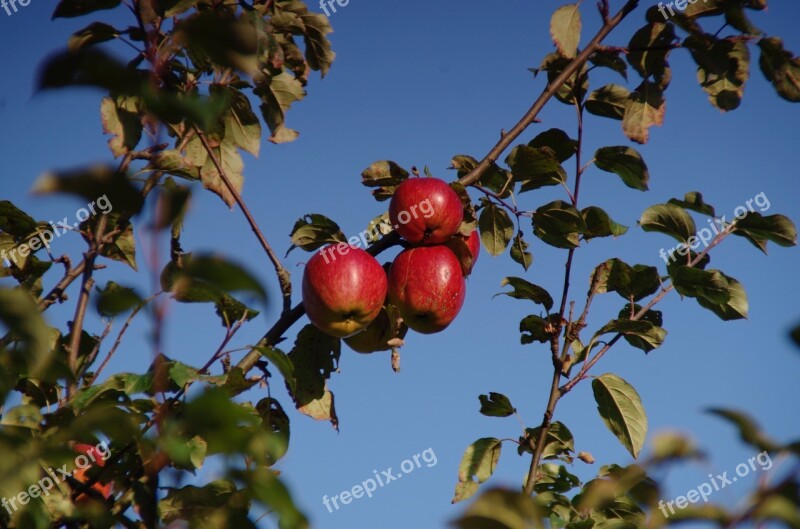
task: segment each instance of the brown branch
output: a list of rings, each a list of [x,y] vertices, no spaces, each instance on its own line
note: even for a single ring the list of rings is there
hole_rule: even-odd
[[[95,261],[102,247],[102,242],[108,219],[107,215],[101,215],[98,220],[96,231],[90,241],[89,248],[84,257],[84,267],[81,288],[72,324],[68,358],[68,365],[73,377],[67,388],[67,398],[76,391],[78,380],[77,362],[84,319],[92,287],[94,283],[93,276]]]
[[[43,297],[39,300],[39,310],[43,312],[52,305],[63,300],[65,290],[78,278],[83,274],[86,264],[85,258],[73,268],[69,269],[58,283]]]
[[[591,55],[599,48],[602,42],[612,30],[622,22],[626,16],[638,6],[638,0],[628,0],[618,13],[606,21],[595,36],[581,53],[567,65],[563,71],[549,84],[518,123],[503,135],[500,140],[480,162],[480,163],[467,174],[459,179],[459,183],[466,186],[476,183],[481,177],[510,145],[524,132],[529,125],[535,122],[539,113],[562,85],[586,63]]]
[[[217,170],[220,177],[242,211],[251,229],[256,236],[272,264],[278,277],[283,299],[283,308],[284,312],[290,310],[291,306],[291,295],[292,287],[289,273],[282,265],[277,255],[270,246],[238,190],[233,185],[223,168],[221,163],[216,156],[205,135],[198,127],[194,126],[194,130],[211,159]]]

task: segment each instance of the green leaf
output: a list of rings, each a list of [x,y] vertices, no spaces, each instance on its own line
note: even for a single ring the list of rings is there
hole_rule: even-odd
[[[651,309],[646,311],[639,321],[647,321],[658,327],[663,326],[663,312]],[[638,313],[643,307],[637,304],[633,304],[627,303],[620,311],[618,315],[618,319],[630,319],[632,315]]]
[[[397,186],[409,177],[409,173],[395,162],[387,160],[375,162],[362,172],[362,184],[368,187],[393,186]]]
[[[479,400],[481,404],[480,413],[486,416],[495,417],[507,417],[513,415],[516,411],[509,399],[504,395],[499,393],[491,392],[487,395],[480,395]]]
[[[207,96],[194,91],[186,93],[170,91],[147,84],[140,89],[141,101],[146,110],[166,123],[180,123],[185,120],[187,125],[195,125],[203,131],[207,132],[211,138],[210,142],[215,146],[220,140],[219,135],[224,131],[220,126],[220,120],[222,116],[230,107],[231,100],[227,91],[210,91]],[[195,137],[192,141],[202,148],[199,138]],[[202,161],[196,165],[201,166]]]
[[[522,319],[520,323],[519,328],[521,334],[520,341],[522,345],[530,344],[534,342],[545,343],[549,341],[553,326],[550,321],[536,315],[529,315]]]
[[[620,259],[612,258],[597,266],[592,275],[593,279],[597,274],[597,293],[616,292],[625,300],[632,298],[635,302],[656,292],[661,284],[660,278],[656,267],[638,264],[632,267]]]
[[[110,25],[100,22],[94,22],[73,34],[68,41],[68,50],[75,51],[90,46],[115,39],[120,35],[120,31]]]
[[[509,244],[514,234],[514,223],[506,211],[492,203],[488,203],[479,216],[478,227],[484,248],[493,256],[497,256],[503,253]]]
[[[505,162],[511,169],[514,180],[522,183],[520,192],[525,192],[547,186],[558,185],[566,181],[567,175],[558,160],[558,153],[548,146],[538,147],[533,147],[525,145],[518,145],[512,149]]]
[[[697,2],[694,4],[687,5],[683,13],[684,16],[693,18],[698,17],[706,17],[718,15],[723,13],[723,7],[727,0],[711,0],[707,2]]]
[[[217,94],[224,92],[226,97],[231,101],[230,109],[223,115],[224,129],[224,137],[242,149],[257,157],[260,151],[262,130],[258,116],[254,113],[250,101],[245,94],[235,88],[212,85],[210,89],[212,93]]]
[[[529,267],[533,264],[533,254],[528,251],[528,243],[524,240],[521,230],[514,238],[511,247],[510,254],[512,259],[516,262],[522,265],[523,269],[527,271]]]
[[[317,420],[328,420],[337,429],[338,423],[333,403],[333,395],[327,390],[326,383],[330,376],[337,368],[341,351],[341,344],[340,340],[327,335],[309,323],[298,334],[293,348],[288,357],[294,367],[293,376],[295,382],[286,384],[299,411]]]
[[[262,302],[267,302],[267,293],[258,279],[241,266],[231,262],[220,256],[210,255],[196,255],[184,263],[183,273],[178,275],[178,283],[184,277],[192,280],[205,282],[214,286],[225,292],[247,292],[253,294]]]
[[[394,161],[376,161],[361,173],[363,186],[377,188],[372,191],[374,197],[379,201],[384,201],[390,199],[398,186],[409,177],[409,173]]]
[[[101,118],[104,133],[112,136],[108,143],[110,149],[115,158],[134,150],[136,146],[140,141],[143,128],[138,116],[135,114],[117,106],[117,104],[111,98],[105,97],[101,103]]]
[[[269,82],[259,83],[252,92],[261,99],[260,110],[272,134],[268,141],[278,144],[294,141],[298,136],[298,132],[285,126],[285,115],[293,103],[301,100],[306,96],[306,92],[301,82],[290,74],[284,72],[271,78]]]
[[[556,10],[551,17],[550,32],[552,38],[560,54],[565,57],[572,58],[576,56],[581,34],[582,25],[579,4],[566,4]]]
[[[706,412],[717,416],[725,420],[736,427],[743,442],[760,450],[770,452],[778,449],[778,445],[765,434],[753,418],[743,412],[734,409],[716,408],[707,408]]]
[[[15,428],[22,428],[34,431],[41,431],[41,424],[43,420],[41,413],[37,407],[33,405],[21,405],[4,411],[2,418],[0,421],[0,427],[6,429],[10,427]]]
[[[509,285],[515,290],[508,292],[503,292],[495,295],[506,295],[515,299],[530,300],[535,303],[543,305],[548,312],[552,309],[554,302],[548,291],[541,287],[531,283],[524,279],[512,276],[504,278],[501,283],[501,286]]]
[[[577,100],[582,102],[589,88],[588,69],[584,63],[578,72],[569,77],[566,82],[557,89],[555,96],[557,100],[567,105],[573,106]],[[558,53],[550,53],[545,58],[539,68],[532,70],[535,76],[541,71],[547,71],[548,83],[553,83],[558,76],[562,73],[571,62],[571,60]]]
[[[668,201],[669,204],[673,204],[686,209],[705,215],[713,217],[716,217],[715,209],[712,205],[705,203],[702,193],[698,192],[687,192],[685,195],[683,200],[673,198]]]
[[[191,191],[189,187],[180,185],[175,182],[173,178],[167,176],[162,185],[162,191],[158,197],[156,215],[156,219],[154,227],[158,230],[170,227],[172,237],[178,239],[182,231],[183,227],[184,218],[188,210],[191,199]]]
[[[132,309],[141,303],[142,299],[134,289],[122,286],[110,280],[102,290],[98,288],[99,295],[96,299],[96,303],[97,311],[103,316],[112,317]]]
[[[214,160],[220,164],[225,175],[233,188],[237,193],[241,194],[244,180],[243,172],[244,166],[243,160],[234,143],[226,139],[216,145],[210,145],[214,158],[207,154],[204,164],[200,168],[200,177],[204,187],[217,195],[232,209],[236,203],[234,196],[227,184],[222,178]],[[199,142],[193,147],[205,149],[199,139],[195,138],[190,143]]]
[[[584,234],[584,239],[588,240],[599,237],[618,237],[623,235],[628,231],[628,227],[617,223],[601,208],[594,206],[590,206],[580,211],[583,217],[586,225],[586,231]]]
[[[538,149],[548,148],[551,151],[545,151],[554,153],[557,160],[562,163],[572,157],[577,151],[577,142],[569,137],[567,133],[560,129],[553,128],[538,134],[533,140],[528,143],[528,146]]]
[[[121,2],[121,0],[61,0],[56,7],[54,12],[51,18],[68,18],[82,16],[100,10],[106,10],[116,8]]]
[[[144,80],[138,71],[124,65],[107,54],[95,48],[82,48],[77,50],[58,53],[48,58],[41,67],[37,83],[37,90],[61,88],[74,86],[99,87],[109,91],[127,92],[141,84]]]
[[[233,476],[247,483],[249,491],[247,496],[252,496],[262,504],[265,512],[273,513],[273,517],[278,517],[277,526],[281,529],[309,529],[309,522],[303,513],[299,511],[288,489],[279,479],[275,470],[265,467],[259,467],[245,473],[234,472]],[[252,523],[249,518],[245,518],[241,521],[235,521],[231,524],[227,523],[221,529],[232,527],[247,529],[257,529],[255,524],[247,527],[243,525]]]
[[[767,241],[771,241],[783,247],[789,247],[797,245],[797,231],[795,225],[788,217],[778,214],[764,217],[759,212],[750,212],[743,218],[736,221],[733,234],[744,237],[766,254]]]
[[[490,489],[481,495],[453,524],[460,529],[544,529],[542,520],[546,515],[535,501],[529,496],[518,491],[499,489]]]
[[[547,431],[544,442],[544,447],[542,451],[542,459],[562,459],[571,463],[571,454],[575,452],[573,433],[560,421],[555,421],[550,426]],[[518,449],[518,454],[528,453],[532,454],[535,447],[535,443],[541,434],[541,426],[526,429],[526,437],[520,437],[520,445]]]
[[[627,64],[620,56],[620,52],[615,50],[602,49],[594,52],[589,59],[593,65],[600,67],[608,68],[618,73],[627,81]]]
[[[331,44],[326,36],[333,31],[328,17],[320,13],[310,13],[305,6],[292,7],[301,17],[304,27],[303,33],[306,53],[306,58],[310,67],[316,71],[320,71],[323,77],[327,74],[334,60],[336,55],[332,50]]]
[[[681,295],[696,298],[703,298],[711,305],[727,304],[731,298],[731,288],[725,275],[717,270],[700,270],[696,268],[687,266],[680,266],[671,272],[674,287]]]
[[[259,401],[256,405],[256,409],[261,417],[263,426],[270,434],[270,449],[268,455],[268,464],[273,465],[287,453],[290,440],[290,421],[288,416],[279,402],[273,398],[267,397]]]
[[[684,41],[684,46],[689,49],[698,66],[697,75],[698,81],[703,89],[708,93],[710,102],[719,109],[725,111],[733,110],[739,107],[744,94],[744,86],[749,77],[750,61],[750,54],[747,44],[743,42],[729,39],[717,39],[709,35],[691,35]]]
[[[670,76],[667,58],[670,52],[670,47],[675,39],[674,25],[664,22],[653,22],[639,29],[630,40],[628,47],[630,51],[626,56],[629,63],[638,74],[645,80],[652,78],[659,85],[664,88],[668,85]]]
[[[650,232],[658,232],[666,234],[681,242],[685,242],[696,233],[696,226],[693,219],[682,207],[669,203],[667,204],[659,204],[652,206],[643,212],[639,222],[643,230]]]
[[[109,259],[126,264],[134,270],[138,270],[136,262],[136,250],[132,224],[128,221],[123,220],[121,215],[115,212],[109,215],[105,233],[109,233],[116,232],[110,243],[106,243],[100,251],[100,255]],[[80,225],[80,229],[84,232],[96,233],[98,217],[92,217]]]
[[[232,68],[254,78],[260,75],[258,57],[260,44],[256,25],[246,17],[235,17],[230,11],[216,12],[209,10],[201,10],[178,21],[174,30],[175,37],[187,48],[195,63],[203,64],[210,68]]]
[[[580,235],[586,232],[587,228],[583,217],[580,212],[572,205],[560,200],[556,200],[540,207],[534,212],[533,217],[534,234],[547,244],[560,248],[570,249],[579,247]]]
[[[619,333],[623,334],[631,345],[642,350],[647,353],[661,346],[668,333],[662,328],[655,325],[649,321],[639,320],[634,321],[627,319],[619,319],[611,321],[596,332],[591,342],[595,342],[597,338],[604,334],[613,333]]]
[[[585,104],[586,110],[594,115],[619,120],[623,120],[630,96],[630,91],[625,87],[615,84],[608,84],[598,89],[593,91],[589,96]]]
[[[648,168],[641,156],[636,150],[629,147],[621,146],[616,146],[612,147],[605,147],[598,149],[595,153],[595,164],[601,170],[614,173],[618,175],[628,187],[639,190],[644,191],[648,190],[649,174]]]
[[[622,122],[623,131],[629,139],[641,144],[647,143],[649,136],[649,128],[653,126],[659,126],[663,124],[666,107],[666,101],[663,94],[663,89],[653,83],[645,81],[629,96]]]
[[[163,8],[165,18],[171,18],[177,16],[185,12],[194,7],[198,4],[199,0],[161,0],[161,7]]]
[[[595,399],[598,405],[598,410],[605,424],[634,458],[637,458],[644,443],[647,431],[647,418],[639,396],[635,389],[623,379],[613,374],[605,374],[595,378],[592,382],[592,387]]]
[[[255,347],[256,350],[273,365],[279,370],[284,379],[287,386],[291,392],[296,391],[294,372],[294,366],[286,354],[282,351],[274,347]]]
[[[166,495],[158,502],[158,510],[165,524],[188,522],[193,526],[204,527],[215,527],[209,523],[215,518],[228,519],[237,516],[246,517],[249,506],[248,498],[245,491],[240,491],[232,481],[224,480],[216,480],[202,487],[188,486],[178,489],[165,486]]]
[[[347,240],[344,234],[336,223],[324,215],[311,213],[306,215],[295,223],[291,235],[292,246],[288,250],[286,256],[294,249],[298,247],[308,252],[312,252],[328,244],[341,243],[346,243]]]
[[[133,215],[139,212],[143,203],[142,194],[127,176],[105,165],[98,165],[79,169],[55,172],[47,172],[38,177],[31,191],[38,194],[63,193],[79,196],[95,206],[102,198],[106,201],[109,207],[105,209],[98,207],[94,212],[107,214],[112,211],[129,215]]]
[[[800,102],[800,57],[795,57],[793,53],[784,49],[783,41],[776,37],[766,37],[759,40],[758,45],[761,51],[759,63],[762,72],[768,81],[772,83],[779,96],[790,102]]]
[[[214,303],[216,313],[219,317],[223,326],[228,328],[238,321],[249,321],[258,316],[259,311],[246,306],[214,286],[206,282],[197,280],[188,281],[183,279],[176,287],[167,286],[167,290],[174,288],[175,300],[184,303]]]
[[[489,189],[494,192],[499,194],[500,198],[505,198],[511,195],[513,188],[511,184],[512,177],[506,170],[502,169],[493,161],[487,170],[480,177],[478,184]],[[476,159],[468,155],[456,155],[451,160],[451,169],[457,170],[458,178],[461,178],[473,170],[479,163]]]
[[[739,319],[746,319],[748,316],[749,302],[744,287],[739,281],[729,276],[722,274],[726,280],[729,297],[727,301],[719,303],[715,303],[704,297],[697,297],[698,303],[703,307],[710,310],[723,320],[727,321]]]
[[[459,483],[467,483],[472,482],[478,484],[483,483],[490,478],[493,473],[500,458],[502,442],[498,439],[494,438],[481,438],[467,447],[460,464],[458,478]],[[453,503],[466,499],[477,490],[477,486],[472,490],[456,489],[456,495],[453,499]]]
[[[37,222],[29,215],[15,206],[13,203],[7,200],[2,200],[0,203],[0,231],[14,236],[15,240],[20,240],[33,233],[37,227]]]

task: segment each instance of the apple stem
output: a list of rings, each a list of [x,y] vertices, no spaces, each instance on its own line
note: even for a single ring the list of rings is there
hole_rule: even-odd
[[[400,353],[398,348],[393,347],[391,351],[391,364],[392,368],[395,373],[400,373]]]

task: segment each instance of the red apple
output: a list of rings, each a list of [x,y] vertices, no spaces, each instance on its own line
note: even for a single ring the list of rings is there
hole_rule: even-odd
[[[458,195],[445,181],[435,178],[411,178],[400,184],[392,197],[389,207],[389,216],[392,225],[405,240],[416,245],[430,245],[441,244],[456,233],[461,224],[463,216],[463,205]]]
[[[393,304],[397,306],[405,322],[411,329],[424,334],[430,334],[442,331],[453,321],[458,314],[465,300],[466,286],[458,257],[446,246],[439,245],[406,249],[396,257],[389,272],[389,298]]]
[[[343,338],[351,335],[363,329],[377,317],[385,301],[387,290],[387,280],[385,272],[376,259],[362,249],[342,243],[324,248],[313,256],[306,265],[303,278],[302,293],[305,311],[313,324],[325,333],[335,337]]]
[[[466,277],[470,275],[479,256],[481,243],[479,235],[477,230],[473,230],[468,237],[457,233],[445,243],[457,257],[460,261],[463,275]]]
[[[408,331],[408,327],[403,323],[397,324],[397,309],[387,306],[382,309],[379,314],[365,329],[358,333],[345,339],[345,342],[350,348],[359,353],[367,354],[380,351],[388,351],[393,347],[388,342],[394,339],[402,339]]]
[[[80,465],[76,468],[71,476],[81,483],[89,482],[89,478],[86,474],[91,467],[95,464],[100,467],[104,467],[106,458],[111,454],[107,450],[102,452],[94,446],[86,444],[75,444],[74,450],[85,457],[87,464],[81,468]],[[96,482],[90,488],[100,494],[105,498],[109,498],[112,494],[112,484]],[[82,503],[95,499],[85,493],[81,493],[76,499],[76,502]]]

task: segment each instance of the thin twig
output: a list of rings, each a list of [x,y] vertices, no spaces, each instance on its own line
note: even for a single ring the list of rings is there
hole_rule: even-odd
[[[162,291],[157,292],[157,293],[142,301],[133,309],[120,330],[115,341],[103,361],[98,368],[92,375],[86,385],[91,386],[99,376],[117,350],[121,343],[123,337],[137,314],[151,301],[164,292]]]
[[[277,255],[270,246],[238,190],[234,187],[209,143],[205,135],[196,125],[193,129],[199,138],[217,170],[221,179],[232,196],[242,211],[252,231],[253,231],[272,264],[278,277],[279,283],[283,298],[283,308],[284,312],[290,310],[291,306],[291,285],[290,274],[282,265]]]

